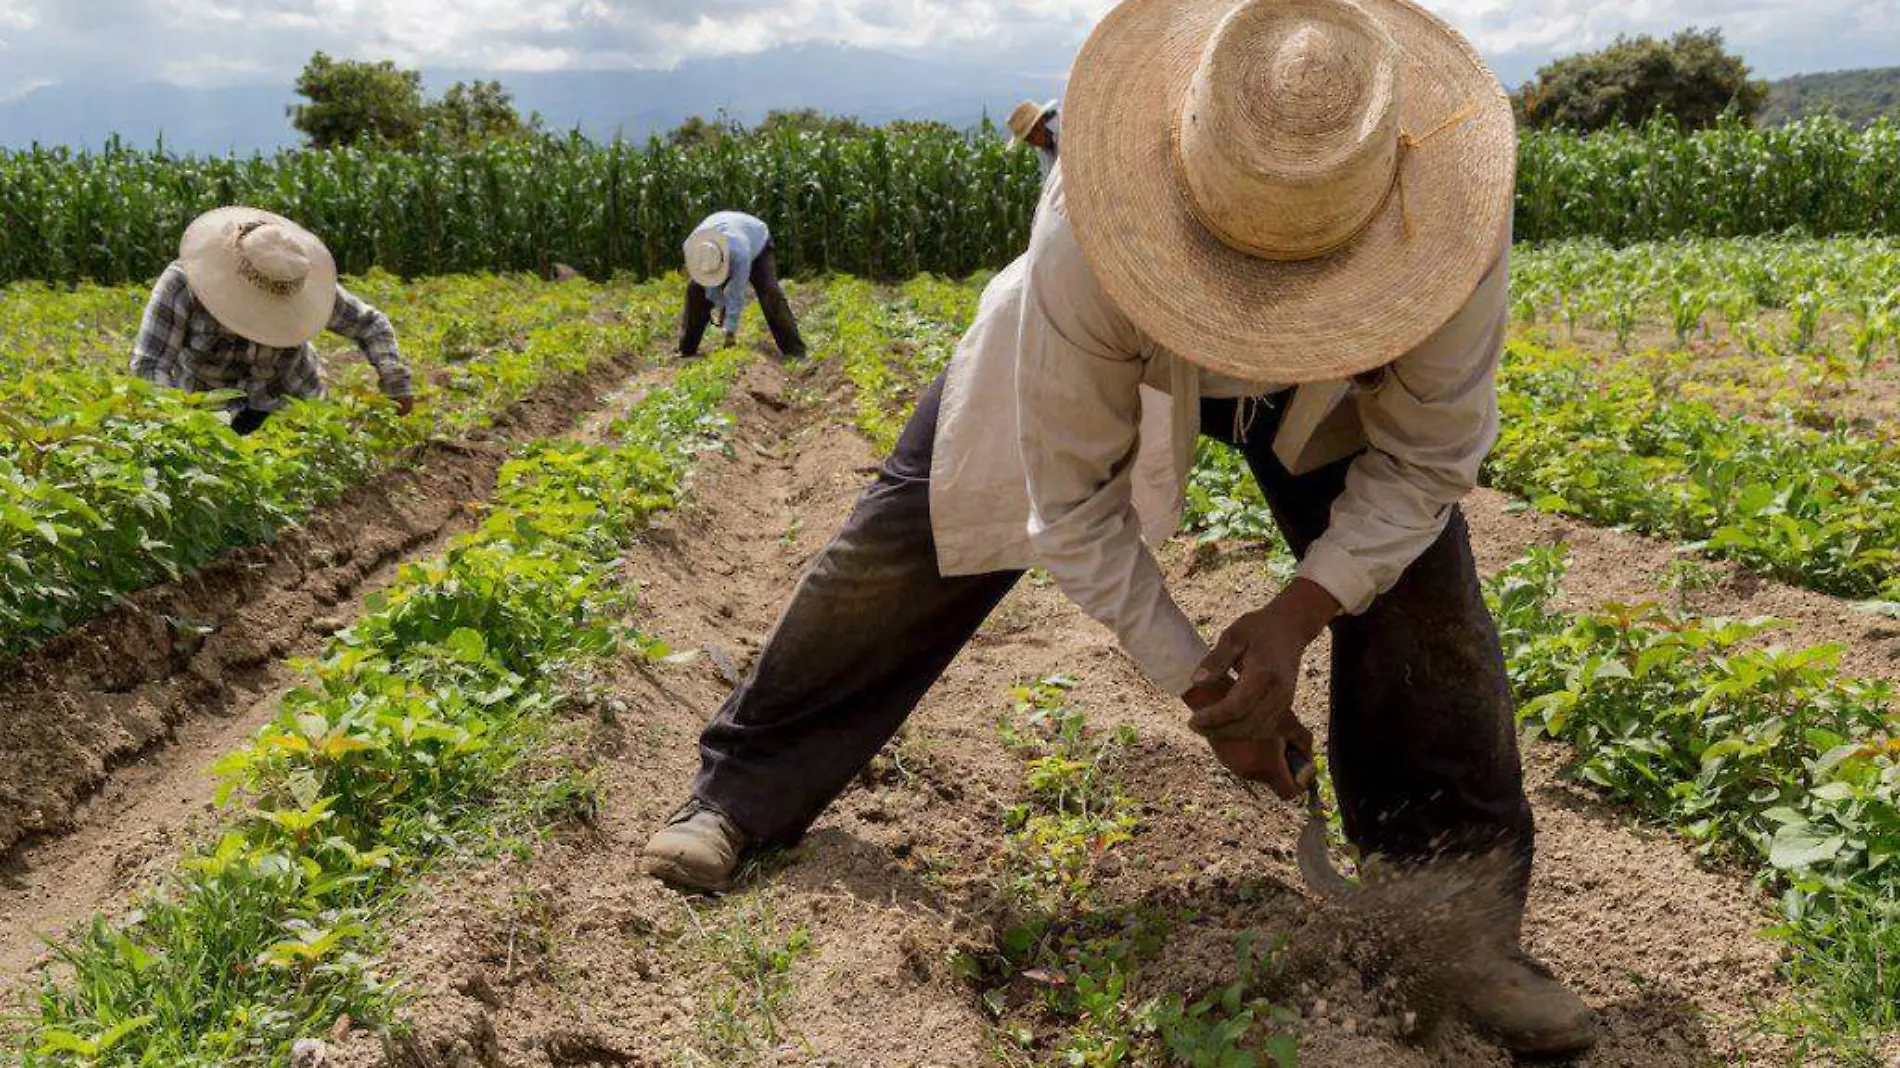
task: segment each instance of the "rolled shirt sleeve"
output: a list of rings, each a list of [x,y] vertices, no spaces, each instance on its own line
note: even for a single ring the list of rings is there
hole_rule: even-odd
[[[1057,216],[1040,223],[1032,240],[1019,338],[1017,385],[1020,443],[1030,505],[1029,535],[1037,557],[1071,601],[1115,633],[1122,647],[1154,684],[1170,694],[1183,694],[1208,648],[1169,593],[1158,565],[1144,541],[1132,499],[1132,474],[1138,441],[1145,341],[1099,291],[1065,220]],[[1043,212],[1059,210],[1059,189]]]
[[[1329,529],[1313,543],[1297,573],[1326,589],[1349,614],[1360,614],[1442,535],[1452,508],[1477,485],[1480,466],[1497,439],[1499,420],[1495,375],[1508,327],[1508,250],[1501,255],[1462,310],[1426,342],[1384,369],[1375,384],[1352,395],[1369,447],[1351,463],[1343,492],[1333,505]]]
[[[382,392],[393,399],[412,396],[411,373],[402,359],[394,326],[385,314],[338,285],[336,305],[328,329],[355,342],[377,373]]]

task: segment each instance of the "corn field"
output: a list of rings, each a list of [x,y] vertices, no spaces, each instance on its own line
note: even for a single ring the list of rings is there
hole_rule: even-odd
[[[581,138],[498,145],[465,153],[410,154],[350,149],[241,158],[190,158],[113,147],[97,155],[50,148],[0,155],[0,283],[22,280],[122,282],[149,281],[174,257],[182,230],[196,214],[222,204],[243,203],[284,213],[326,238],[346,274],[379,267],[407,277],[485,271],[543,271],[560,262],[600,278],[625,271],[646,278],[677,267],[681,241],[694,224],[714,210],[739,206],[771,222],[781,270],[797,274],[840,271],[897,279],[926,271],[959,275],[1008,260],[1025,244],[1040,180],[1031,154],[1012,150],[994,132],[968,138],[950,131],[873,131],[850,139],[792,131],[681,150],[656,142],[598,145]]]
[[[113,146],[98,154],[39,148],[0,155],[0,280],[147,282],[173,257],[181,230],[201,210],[243,202],[291,215],[327,238],[347,273],[382,268],[407,277],[477,271],[544,271],[559,261],[601,278],[621,271],[647,277],[676,268],[680,239],[705,213],[740,206],[772,223],[782,269],[793,275],[840,271],[888,281],[927,272],[955,276],[1003,265],[1023,248],[1040,183],[1031,153],[1011,150],[996,133],[909,128],[848,136],[788,131],[681,149],[658,142],[597,144],[578,137],[501,145],[464,153],[409,154],[351,149],[263,156],[190,158]],[[1814,120],[1768,131],[1736,125],[1690,134],[1666,125],[1596,134],[1530,133],[1522,142],[1515,236],[1524,242],[1592,236],[1614,244],[1679,237],[1780,234],[1900,236],[1900,126],[1885,122],[1859,132],[1834,120]]]

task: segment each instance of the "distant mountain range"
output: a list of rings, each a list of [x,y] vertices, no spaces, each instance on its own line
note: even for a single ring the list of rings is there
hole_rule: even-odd
[[[755,55],[690,61],[672,69],[533,73],[427,70],[424,79],[433,93],[458,80],[494,78],[509,88],[523,112],[538,112],[553,130],[578,129],[592,138],[642,138],[671,129],[689,117],[724,113],[742,122],[756,122],[771,110],[809,108],[877,123],[898,119],[934,119],[969,128],[988,115],[999,123],[1018,99],[1056,96],[1063,73],[933,62],[841,45],[807,44],[773,49]],[[0,147],[20,148],[35,143],[97,148],[115,135],[133,147],[148,148],[160,142],[179,153],[265,152],[298,144],[285,113],[294,95],[286,84],[193,90],[162,84],[57,84],[0,103]],[[1827,111],[1860,124],[1880,114],[1900,114],[1900,67],[1797,76],[1772,83],[1765,123]]]
[[[756,122],[771,110],[809,107],[878,124],[900,118],[941,120],[960,127],[974,126],[987,114],[1000,123],[1018,99],[1056,96],[1063,80],[1059,74],[937,64],[843,45],[797,45],[742,57],[695,60],[667,70],[585,71],[522,74],[472,71],[426,71],[425,80],[433,93],[457,80],[494,77],[511,90],[521,111],[540,113],[552,129],[578,129],[594,138],[642,138],[669,130],[693,115],[712,118],[721,111],[743,122]],[[168,149],[193,153],[268,151],[298,143],[285,113],[294,96],[287,85],[195,90],[160,84],[92,84],[52,85],[0,103],[0,146],[19,148],[35,143],[97,148],[114,135],[133,147],[152,147],[162,138]]]
[[[1776,125],[1812,115],[1832,114],[1856,125],[1866,125],[1883,116],[1900,119],[1900,66],[1793,76],[1771,84],[1770,95],[1762,116],[1762,123]]]

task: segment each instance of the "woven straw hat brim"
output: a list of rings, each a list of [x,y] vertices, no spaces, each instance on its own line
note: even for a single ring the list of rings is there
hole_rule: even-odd
[[[696,284],[709,288],[725,284],[729,279],[731,267],[728,239],[724,232],[714,229],[698,230],[690,235],[686,244],[688,250],[687,263],[688,274]],[[706,245],[718,250],[717,268],[696,265],[690,251],[697,245]]]
[[[315,338],[328,325],[336,306],[337,270],[333,256],[318,238],[292,221],[268,211],[229,206],[209,212],[190,224],[181,242],[179,260],[193,295],[224,328],[255,343],[275,348],[295,348]],[[310,258],[309,274],[299,292],[282,298],[260,289],[240,275],[238,262],[225,241],[228,226],[255,221],[274,223],[296,238]]]
[[[1207,232],[1194,217],[1177,178],[1172,132],[1186,89],[1213,31],[1237,0],[1125,0],[1097,26],[1077,59],[1064,100],[1063,182],[1069,218],[1081,248],[1105,293],[1137,326],[1168,350],[1207,369],[1253,381],[1290,384],[1344,377],[1388,364],[1426,340],[1460,309],[1509,240],[1516,161],[1515,121],[1502,87],[1470,45],[1446,24],[1407,0],[1360,0],[1361,7],[1385,26],[1401,52],[1402,127],[1421,138],[1470,108],[1470,116],[1402,156],[1403,177],[1367,229],[1343,250],[1306,262],[1274,262],[1237,252]]]

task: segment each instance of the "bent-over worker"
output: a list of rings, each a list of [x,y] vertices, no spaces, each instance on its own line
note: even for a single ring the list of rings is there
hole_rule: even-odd
[[[679,350],[682,356],[695,356],[708,323],[725,331],[725,345],[734,345],[743,310],[748,302],[748,283],[757,293],[761,309],[779,352],[787,358],[802,358],[807,352],[793,312],[777,276],[775,251],[767,224],[755,217],[736,211],[722,211],[709,216],[688,236],[683,249],[689,280]]]
[[[1098,25],[1075,63],[1065,100],[1063,157],[1044,189],[1027,253],[992,280],[946,373],[921,398],[892,455],[796,588],[751,672],[704,731],[690,798],[645,848],[650,871],[685,888],[724,888],[747,850],[796,840],[888,740],[1026,569],[1041,566],[1079,607],[1106,625],[1156,689],[1186,702],[1191,724],[1237,772],[1298,796],[1288,752],[1309,753],[1312,737],[1292,713],[1303,656],[1322,631],[1332,631],[1330,765],[1347,837],[1397,872],[1470,857],[1502,858],[1511,905],[1495,939],[1470,947],[1456,986],[1464,1014],[1519,1052],[1558,1053],[1590,1046],[1595,1029],[1584,1003],[1517,947],[1534,840],[1500,641],[1484,603],[1460,501],[1473,487],[1500,421],[1494,374],[1505,336],[1516,135],[1508,97],[1463,37],[1407,0],[1125,0]],[[1171,595],[1149,546],[1174,532],[1200,434],[1240,451],[1299,561],[1296,576],[1261,607],[1239,613],[1211,650]]]
[[[243,435],[257,430],[288,398],[315,399],[324,395],[323,366],[311,342],[326,328],[355,342],[377,373],[381,390],[406,416],[414,409],[411,376],[400,355],[396,333],[388,318],[338,284],[334,257],[319,239],[289,219],[258,209],[231,207],[211,211],[193,222],[184,235],[178,259],[163,272],[154,287],[132,355],[130,373],[157,385],[192,392],[235,390],[244,395],[231,403],[232,429]]]

